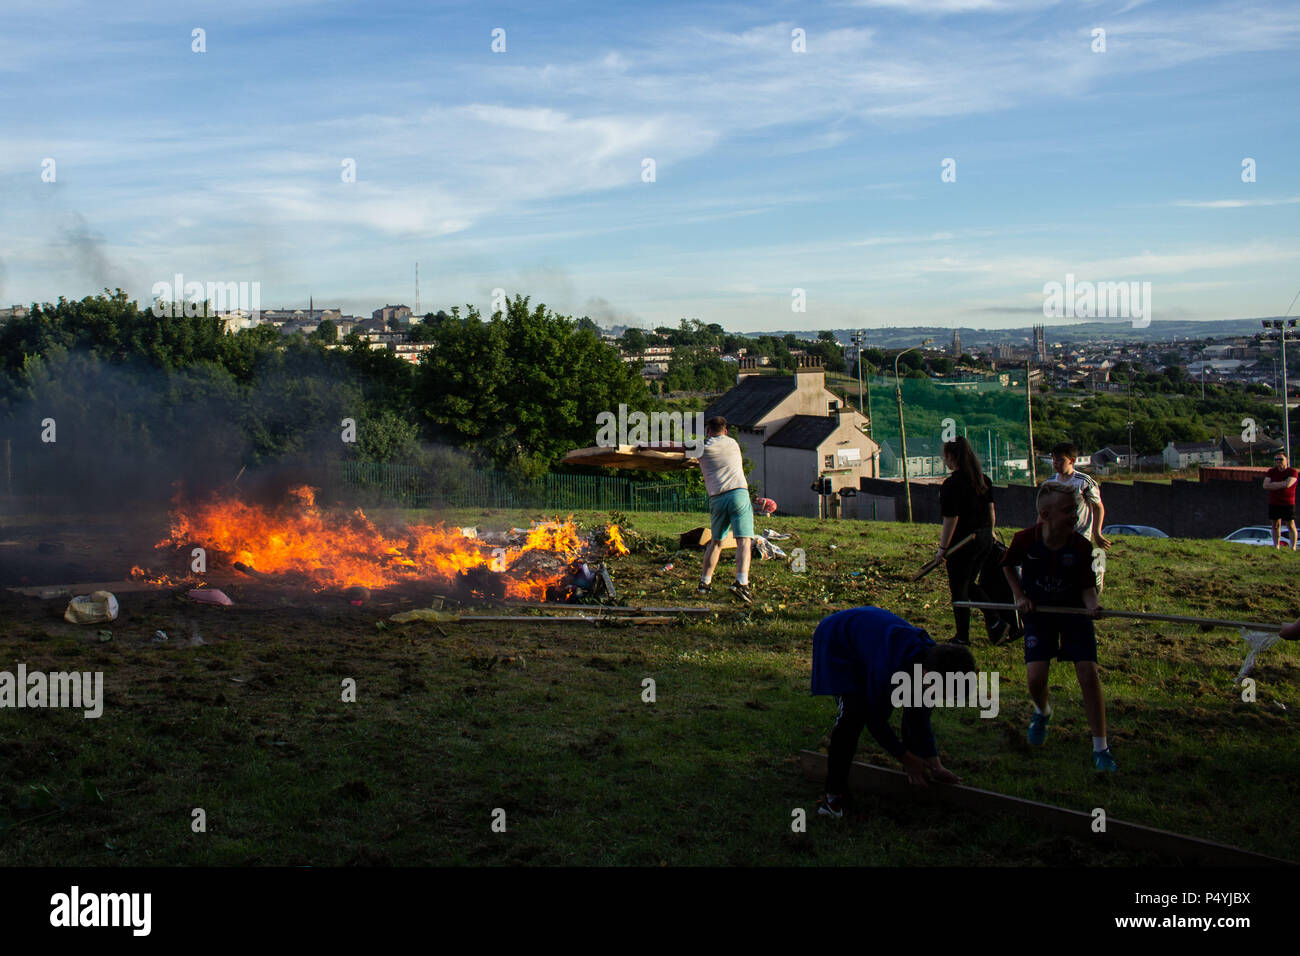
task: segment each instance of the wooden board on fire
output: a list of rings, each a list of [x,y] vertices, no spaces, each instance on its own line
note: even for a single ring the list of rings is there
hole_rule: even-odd
[[[681,470],[691,466],[684,446],[653,447],[638,445],[621,445],[615,446],[582,448],[570,451],[563,459],[565,463],[640,470],[659,471]]]

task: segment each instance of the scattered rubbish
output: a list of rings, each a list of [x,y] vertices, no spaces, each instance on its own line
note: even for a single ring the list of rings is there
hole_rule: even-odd
[[[589,589],[593,587],[596,581],[596,572],[588,565],[584,562],[575,562],[573,582],[574,586],[583,589]]]
[[[98,633],[98,638],[100,642],[108,642],[112,640],[112,630],[102,629]]]
[[[279,583],[275,576],[258,570],[242,562],[234,562],[233,566],[235,570],[247,575],[269,583]]]
[[[168,635],[163,630],[156,630],[153,636],[153,642],[159,643],[168,641],[169,639]]]
[[[755,500],[754,505],[754,509],[758,514],[765,515],[772,515],[777,509],[777,504],[774,500],[767,498],[760,498]]]
[[[477,527],[463,527],[458,529],[460,534],[467,539],[476,539],[478,536]]]
[[[780,547],[770,541],[766,538],[755,538],[753,541],[754,548],[761,560],[780,558],[785,558],[786,554]]]
[[[1250,648],[1243,664],[1233,684],[1240,685],[1241,681],[1250,673],[1254,666],[1258,654],[1267,649],[1281,639],[1277,633],[1250,631],[1242,626],[1240,635]]]
[[[1280,701],[1273,701],[1280,710],[1286,711],[1287,707]]]
[[[220,590],[216,589],[192,589],[187,594],[188,597],[198,603],[219,605],[224,606],[231,606],[233,603],[229,597]]]
[[[613,580],[606,567],[601,564],[599,571],[597,586],[595,590],[595,595],[599,597],[607,597],[611,600],[617,600],[618,596]]]
[[[772,529],[765,529],[763,533],[763,537],[770,540],[786,540],[792,536],[787,533],[782,533]]]
[[[80,595],[72,598],[67,607],[64,617],[68,622],[82,624],[98,623],[115,620],[119,612],[118,601],[112,593],[107,591],[96,591],[89,595]]]
[[[363,586],[355,586],[347,589],[345,596],[351,605],[359,607],[368,602],[370,595],[370,590]]]
[[[672,571],[674,567],[673,563],[669,562],[670,563],[665,564],[661,571],[668,572]]]
[[[838,546],[835,544],[829,544],[829,549],[833,550],[837,550]]]

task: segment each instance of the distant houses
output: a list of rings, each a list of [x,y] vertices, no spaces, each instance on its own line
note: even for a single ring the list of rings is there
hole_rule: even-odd
[[[950,473],[943,460],[942,449],[942,442],[933,438],[921,436],[907,438],[907,452],[908,456],[906,474],[910,478],[941,476],[945,477]],[[902,472],[900,465],[901,445],[896,438],[881,440],[880,447],[881,470],[884,475],[901,476]]]
[[[1179,470],[1199,465],[1223,465],[1223,451],[1219,443],[1214,441],[1200,442],[1179,442],[1169,441],[1162,454],[1165,465],[1171,469]]]

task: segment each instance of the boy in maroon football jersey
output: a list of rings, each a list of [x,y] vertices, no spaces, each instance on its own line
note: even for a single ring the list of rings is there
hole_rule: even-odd
[[[1106,739],[1105,707],[1097,666],[1097,649],[1093,622],[1099,607],[1091,543],[1075,530],[1082,495],[1077,486],[1049,480],[1040,487],[1038,497],[1039,523],[1014,535],[1003,562],[1003,569],[1024,619],[1028,691],[1035,705],[1027,736],[1030,745],[1041,746],[1045,741],[1052,710],[1048,699],[1048,679],[1052,657],[1073,662],[1093,740],[1093,765],[1096,770],[1113,771],[1118,770]],[[1085,608],[1088,615],[1036,612],[1037,605]]]
[[[1297,478],[1300,474],[1295,468],[1289,467],[1287,456],[1281,452],[1275,454],[1275,466],[1268,471],[1262,487],[1269,492],[1269,517],[1272,523],[1273,538],[1275,550],[1281,548],[1281,526],[1284,521],[1289,525],[1291,550],[1296,551],[1298,543],[1295,513]]]

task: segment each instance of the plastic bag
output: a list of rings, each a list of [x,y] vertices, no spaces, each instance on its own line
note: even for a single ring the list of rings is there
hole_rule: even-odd
[[[70,623],[86,624],[112,621],[117,618],[119,611],[118,601],[112,593],[107,591],[96,591],[89,595],[74,596],[68,605],[64,617]]]

